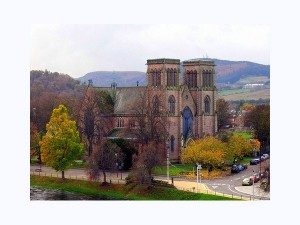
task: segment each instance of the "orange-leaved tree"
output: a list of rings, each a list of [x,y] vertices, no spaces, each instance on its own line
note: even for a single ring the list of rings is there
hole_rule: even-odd
[[[59,105],[58,107],[53,110],[49,123],[46,126],[46,133],[40,142],[41,152],[41,157],[43,162],[48,166],[50,166],[56,170],[62,172],[62,177],[64,180],[64,171],[70,167],[74,161],[82,155],[83,151],[83,145],[80,139],[79,133],[76,126],[76,122],[70,119],[67,108],[63,105]]]

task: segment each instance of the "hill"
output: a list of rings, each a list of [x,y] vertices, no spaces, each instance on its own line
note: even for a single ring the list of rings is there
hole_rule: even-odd
[[[215,59],[210,59],[215,61],[216,67],[216,82],[219,89],[225,86],[229,87],[234,86],[235,88],[238,84],[240,86],[247,83],[268,83],[270,78],[270,65],[264,65],[247,61],[234,61]],[[100,86],[109,87],[111,83],[116,82],[120,86],[128,87],[129,86],[135,86],[137,81],[142,86],[146,85],[146,76],[145,72],[131,71],[94,71],[86,74],[78,79],[83,83],[86,82],[86,84],[90,78],[93,82],[94,86]],[[183,75],[183,70],[181,70],[181,79]]]
[[[146,76],[145,72],[133,71],[94,71],[96,72],[91,72],[79,78],[78,79],[83,83],[88,83],[88,80],[92,80],[94,86],[110,87],[113,82],[116,82],[118,86],[125,87],[136,86],[138,80],[140,86],[146,85]]]

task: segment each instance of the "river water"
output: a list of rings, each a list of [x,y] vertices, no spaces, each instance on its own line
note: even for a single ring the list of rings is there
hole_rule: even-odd
[[[30,190],[30,200],[110,200],[104,197],[93,197],[85,195],[77,194],[69,192],[58,190],[51,190],[39,188],[31,187]]]

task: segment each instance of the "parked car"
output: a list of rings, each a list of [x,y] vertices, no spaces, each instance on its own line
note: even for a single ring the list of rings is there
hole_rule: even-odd
[[[264,154],[261,156],[263,156],[267,159],[269,159],[269,154]]]
[[[245,178],[244,180],[243,178],[242,185],[243,186],[249,186],[253,185],[253,179],[251,178]]]
[[[238,164],[234,164],[231,168],[231,173],[238,173],[246,169],[247,169],[247,165]]]
[[[260,162],[261,160],[262,162],[266,160],[265,156],[262,155],[260,158]]]
[[[250,160],[250,165],[256,165],[260,163],[260,159],[259,158],[255,158]]]

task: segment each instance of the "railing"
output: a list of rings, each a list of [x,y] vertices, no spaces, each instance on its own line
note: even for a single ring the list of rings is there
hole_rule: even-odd
[[[44,172],[40,172],[30,171],[31,176],[32,175],[43,176],[59,178],[62,176],[58,173]],[[90,181],[90,180],[87,175],[65,175],[65,178],[70,179],[77,180],[81,180]],[[126,183],[125,179],[119,178],[121,179],[115,179],[108,177],[106,180],[107,182],[115,184],[124,184]],[[100,178],[96,180],[98,181],[102,181],[104,180]]]

